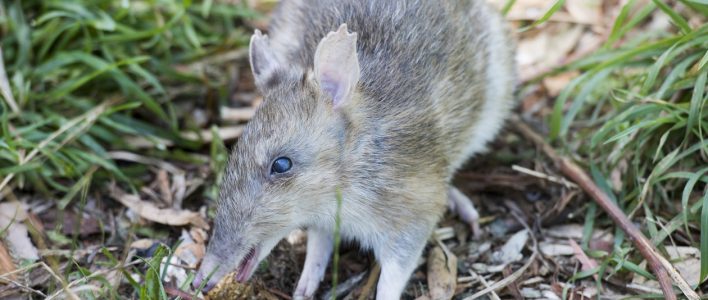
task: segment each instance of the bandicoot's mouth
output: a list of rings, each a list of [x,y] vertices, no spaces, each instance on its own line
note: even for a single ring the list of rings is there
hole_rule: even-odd
[[[257,262],[258,258],[259,250],[257,246],[253,246],[247,253],[241,261],[236,271],[236,280],[241,283],[247,281],[251,276],[255,269]]]

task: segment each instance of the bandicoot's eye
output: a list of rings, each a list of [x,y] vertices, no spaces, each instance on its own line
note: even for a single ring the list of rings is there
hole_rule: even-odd
[[[292,161],[287,157],[280,157],[276,159],[275,159],[272,165],[271,170],[271,174],[280,173],[284,173],[290,170],[292,166]]]

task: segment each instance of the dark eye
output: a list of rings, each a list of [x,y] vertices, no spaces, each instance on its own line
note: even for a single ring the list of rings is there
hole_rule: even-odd
[[[292,166],[292,162],[289,158],[285,157],[279,157],[273,162],[271,170],[271,174],[278,173],[284,173],[290,170]]]

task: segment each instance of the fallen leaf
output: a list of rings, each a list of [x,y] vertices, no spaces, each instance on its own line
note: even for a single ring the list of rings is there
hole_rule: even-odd
[[[14,262],[7,249],[0,240],[0,274],[7,274],[16,270],[16,267]],[[14,280],[16,279],[16,274],[7,275],[9,279]]]
[[[4,240],[11,255],[17,259],[24,259],[32,261],[35,261],[39,259],[38,251],[30,239],[26,225],[21,222],[25,221],[28,218],[27,209],[24,204],[17,202],[8,202],[0,204],[0,228],[7,228],[4,234]]]
[[[186,179],[184,173],[177,173],[172,175],[172,184],[171,191],[174,195],[174,199],[172,207],[178,209],[182,207],[183,200],[187,195],[187,184]]]
[[[149,248],[158,241],[151,239],[139,239],[137,240],[133,241],[130,246],[130,248],[137,249],[145,249]]]
[[[582,35],[584,29],[583,25],[563,23],[555,23],[550,25],[545,30],[536,32],[536,34],[523,39],[518,43],[517,60],[519,65],[520,77],[524,81],[532,78],[543,72],[548,71],[564,62],[569,53],[576,47]]]
[[[548,290],[544,290],[543,292],[542,290],[542,299],[553,300],[561,300],[561,298],[556,295],[553,291]]]
[[[596,25],[600,25],[602,18],[602,1],[598,0],[567,0],[565,3],[565,7],[573,18],[576,23],[580,23]]]
[[[552,0],[516,0],[508,12],[505,17],[508,21],[512,21],[512,26],[519,26],[523,24],[516,21],[535,21],[541,18],[553,6],[556,1]],[[547,26],[552,22],[578,23],[578,19],[569,13],[563,10],[556,11],[550,18],[548,23],[539,26]],[[486,0],[498,9],[503,8],[508,2],[508,0]]]
[[[525,287],[520,290],[520,292],[524,299],[535,298],[541,298],[543,294],[542,293],[540,290],[534,288],[526,287]]]
[[[188,277],[186,270],[180,266],[180,259],[174,256],[164,257],[161,262],[160,267],[160,274],[165,274],[164,281],[167,282],[174,282],[176,286],[186,286],[186,284]]]
[[[549,256],[559,256],[572,255],[575,253],[573,248],[570,246],[565,244],[545,242],[539,242],[539,249],[544,255]]]
[[[78,235],[81,237],[85,237],[94,234],[101,233],[110,229],[110,224],[102,224],[100,221],[101,216],[99,215],[86,212],[82,213],[77,213],[71,210],[64,210],[60,219],[58,211],[54,210],[48,210],[40,215],[41,222],[35,222],[35,228],[39,227],[39,224],[45,224],[49,228],[61,228],[61,234],[69,236]],[[39,228],[38,228],[39,231],[45,231]],[[56,223],[61,222],[60,225]]]
[[[518,232],[511,236],[507,242],[503,245],[501,249],[497,251],[492,254],[492,260],[496,263],[504,265],[511,262],[520,260],[524,257],[521,252],[525,246],[528,239],[528,231],[524,229]]]
[[[193,240],[191,236],[187,231],[183,229],[182,231],[181,238],[182,241],[179,245],[175,251],[175,256],[179,258],[183,263],[190,267],[196,267],[199,261],[201,261],[205,255],[206,247],[203,243],[198,243]]]
[[[194,227],[190,229],[190,235],[193,240],[197,243],[202,244],[204,244],[208,238],[208,234],[205,230],[201,228]]]
[[[551,227],[547,229],[545,233],[547,237],[557,238],[562,240],[569,239],[573,239],[578,241],[583,239],[584,226],[580,224],[565,224]],[[595,229],[591,237],[591,240],[604,240],[613,241],[614,237],[613,234],[608,231]]]
[[[687,246],[665,246],[666,252],[669,256],[668,258],[676,269],[690,286],[697,286],[700,282],[700,251],[698,248]],[[658,282],[653,280],[648,280],[641,276],[635,276],[632,281],[632,283],[653,288],[659,288]],[[639,266],[645,266],[647,262],[643,261]]]
[[[200,228],[208,229],[209,225],[199,213],[187,210],[182,210],[171,208],[158,208],[155,204],[141,200],[139,196],[127,194],[115,186],[110,187],[110,196],[117,201],[121,203],[136,213],[141,217],[150,221],[162,224],[174,226],[184,226],[190,224]]]
[[[170,187],[170,183],[168,174],[166,170],[160,169],[157,173],[156,179],[162,200],[168,205],[166,206],[172,206],[173,202],[173,196]]]
[[[549,96],[554,97],[558,96],[563,89],[567,86],[570,81],[579,76],[580,73],[576,71],[570,71],[572,72],[567,72],[552,76],[545,77],[543,80],[543,85],[546,89]]]
[[[428,269],[427,276],[430,299],[437,300],[446,300],[451,299],[454,295],[455,289],[457,282],[457,257],[449,251],[445,252],[440,246],[435,246],[430,252],[428,259]]]
[[[578,244],[574,240],[570,239],[568,241],[570,245],[573,249],[576,258],[580,261],[582,265],[581,270],[585,271],[590,270],[597,267],[598,265],[596,261],[588,257]],[[599,275],[593,273],[593,277],[597,280]]]

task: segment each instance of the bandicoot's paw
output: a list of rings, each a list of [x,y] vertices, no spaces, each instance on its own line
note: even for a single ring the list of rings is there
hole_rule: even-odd
[[[296,289],[293,296],[293,299],[312,299],[317,289],[322,278],[318,278],[315,274],[309,274],[303,273],[299,281]]]

